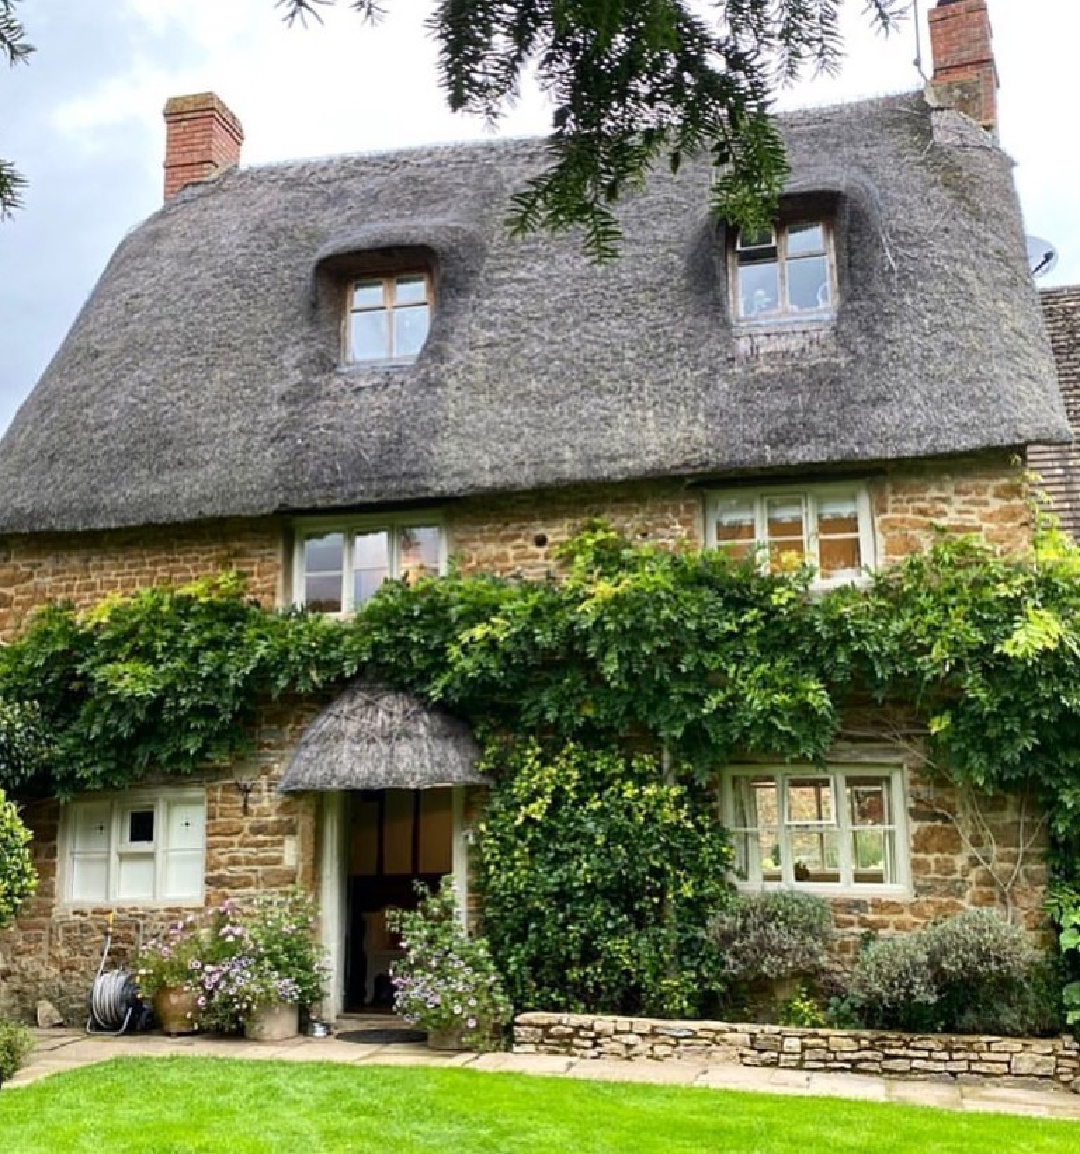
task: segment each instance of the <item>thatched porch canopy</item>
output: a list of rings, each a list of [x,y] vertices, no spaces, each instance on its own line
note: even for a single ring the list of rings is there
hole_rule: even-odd
[[[356,681],[327,706],[304,733],[279,788],[283,792],[407,788],[413,789],[486,782],[477,769],[480,751],[467,725],[414,695]]]

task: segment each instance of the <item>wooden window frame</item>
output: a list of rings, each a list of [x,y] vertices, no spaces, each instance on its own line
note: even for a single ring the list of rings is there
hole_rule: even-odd
[[[839,482],[800,486],[775,486],[713,490],[706,495],[706,546],[721,549],[726,546],[716,537],[716,519],[719,506],[722,502],[735,499],[753,503],[755,530],[752,545],[759,549],[762,573],[771,571],[768,554],[767,503],[770,499],[798,499],[803,502],[805,558],[818,568],[812,587],[822,589],[867,581],[867,571],[876,568],[876,548],[871,502],[867,486],[860,482]],[[820,501],[843,496],[855,497],[858,522],[858,537],[862,564],[858,575],[822,576],[819,565],[818,509]]]
[[[735,877],[736,887],[746,890],[769,890],[796,889],[825,896],[910,897],[912,893],[905,771],[903,765],[878,763],[830,763],[823,768],[807,765],[738,765],[725,770],[721,778],[721,819],[733,837],[762,828],[735,826],[734,781],[741,777],[771,777],[776,780],[778,801],[777,838],[781,848],[781,881],[765,880],[756,861],[749,862],[750,874],[746,879]],[[797,880],[790,840],[793,832],[811,824],[787,821],[785,783],[791,779],[829,777],[833,787],[835,822],[823,824],[822,828],[836,832],[839,844],[839,880],[835,882]],[[892,832],[894,852],[894,879],[889,882],[856,882],[852,859],[852,834],[869,827]],[[847,778],[879,778],[888,781],[893,822],[874,827],[855,826],[850,819],[846,794]]]
[[[138,907],[143,908],[202,907],[205,903],[205,888],[207,833],[207,798],[204,790],[176,790],[169,788],[155,791],[143,790],[112,794],[82,796],[64,804],[62,811],[58,884],[59,904],[68,908]],[[201,805],[203,816],[202,852],[202,873],[198,895],[168,896],[163,893],[168,851],[168,811],[173,805]],[[107,860],[106,897],[74,899],[72,893],[76,830],[79,810],[92,806],[109,806],[109,844],[105,853]],[[121,858],[148,857],[154,861],[154,896],[150,898],[126,898],[118,893]],[[154,810],[154,839],[151,850],[139,848],[143,843],[129,843],[124,826],[124,819],[132,810]]]
[[[838,284],[834,230],[831,221],[825,217],[802,216],[775,223],[772,230],[777,250],[778,307],[766,313],[743,315],[739,284],[740,252],[745,251],[740,245],[741,231],[732,231],[729,244],[729,291],[734,319],[739,326],[753,327],[796,324],[800,322],[818,324],[835,318],[838,302]],[[830,297],[829,304],[818,309],[792,309],[788,302],[787,267],[790,261],[798,261],[800,257],[789,257],[787,250],[789,230],[807,226],[820,226],[823,231],[823,253],[826,263]],[[801,254],[805,256],[820,254]]]
[[[368,366],[412,364],[420,354],[396,355],[393,348],[394,334],[393,314],[396,308],[415,308],[420,302],[399,306],[395,304],[396,281],[405,278],[422,277],[425,285],[425,304],[428,311],[428,336],[435,309],[434,278],[426,267],[396,266],[388,269],[381,267],[361,268],[349,275],[345,285],[341,335],[343,362],[346,366]],[[353,316],[363,312],[385,312],[387,319],[387,342],[386,355],[382,357],[356,358],[351,345],[351,328]],[[382,304],[375,306],[355,307],[354,300],[356,286],[362,282],[382,282]]]
[[[353,582],[348,579],[353,572],[354,538],[359,533],[386,531],[389,535],[388,580],[400,580],[399,530],[411,528],[432,528],[439,532],[438,574],[445,577],[449,566],[448,534],[442,514],[404,514],[385,517],[366,515],[330,520],[305,519],[294,522],[294,538],[292,576],[293,604],[302,608],[306,602],[305,544],[309,538],[341,532],[344,536],[341,611],[323,614],[330,617],[348,617],[355,613]]]

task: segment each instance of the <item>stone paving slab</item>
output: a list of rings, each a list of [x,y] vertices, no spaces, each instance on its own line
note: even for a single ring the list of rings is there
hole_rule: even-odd
[[[895,1102],[960,1111],[994,1112],[1080,1120],[1080,1094],[997,1083],[911,1080],[832,1072],[787,1070],[716,1062],[595,1059],[576,1059],[568,1056],[513,1053],[474,1054],[432,1051],[422,1043],[367,1044],[303,1037],[268,1043],[200,1035],[171,1038],[149,1033],[115,1038],[91,1036],[76,1030],[36,1031],[37,1046],[29,1064],[4,1086],[12,1090],[50,1075],[122,1056],[155,1057],[174,1055],[255,1060],[320,1061],[365,1066],[391,1065],[461,1068],[628,1083],[683,1085],[701,1088]]]

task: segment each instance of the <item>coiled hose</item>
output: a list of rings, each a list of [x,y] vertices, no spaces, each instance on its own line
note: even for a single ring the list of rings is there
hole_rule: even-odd
[[[133,976],[125,971],[113,971],[99,974],[93,983],[90,1000],[91,1020],[100,1031],[122,1033],[126,1028],[138,1002],[138,993]]]

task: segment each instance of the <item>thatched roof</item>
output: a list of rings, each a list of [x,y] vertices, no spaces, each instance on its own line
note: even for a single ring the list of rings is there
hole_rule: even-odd
[[[362,682],[355,682],[330,703],[305,731],[279,787],[282,792],[406,788],[412,789],[486,781],[476,768],[480,752],[467,724],[409,694]]]
[[[236,170],[181,193],[124,240],[58,353],[0,445],[0,531],[79,529],[445,499],[461,495],[656,476],[720,476],[748,470],[958,454],[1069,438],[1030,275],[1009,159],[970,121],[909,95],[787,115],[781,119],[793,164],[791,195],[827,202],[837,225],[840,304],[833,329],[750,341],[732,328],[723,231],[705,213],[711,172],[704,161],[684,166],[677,178],[662,171],[624,205],[622,259],[599,269],[582,257],[577,236],[510,238],[504,226],[511,194],[546,163],[543,141],[496,141]],[[436,267],[437,305],[429,341],[416,363],[404,368],[339,366],[343,254],[391,248],[419,249]]]
[[[1046,290],[1041,294],[1044,314],[1057,366],[1060,390],[1074,435],[1080,438],[1080,285]],[[1076,539],[1080,539],[1080,449],[1075,443],[1071,445],[1032,446],[1029,456],[1030,468],[1041,476],[1043,487],[1050,497],[1054,511],[1061,519],[1063,525]]]

